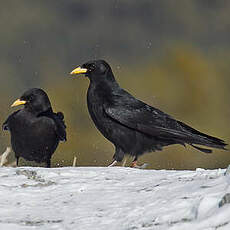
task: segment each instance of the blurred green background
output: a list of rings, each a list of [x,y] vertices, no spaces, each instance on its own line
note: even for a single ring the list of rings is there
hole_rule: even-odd
[[[72,165],[73,157],[77,155],[77,166],[105,166],[111,162],[114,150],[113,145],[98,132],[88,114],[86,103],[86,93],[89,82],[84,78],[71,78],[69,72],[78,65],[92,59],[104,59],[109,62],[120,85],[138,98],[156,107],[199,130],[223,139],[230,144],[230,132],[229,128],[230,114],[230,51],[230,1],[209,0],[179,1],[164,0],[158,1],[143,0],[139,1],[103,0],[99,1],[55,0],[44,1],[17,0],[13,1],[2,1],[0,11],[0,26],[1,30],[0,43],[0,120],[1,124],[13,110],[8,106],[26,90],[33,87],[42,87],[48,94],[55,111],[64,111],[67,126],[68,142],[60,144],[52,159],[53,167]],[[146,154],[140,158],[140,163],[147,162],[150,168],[159,169],[193,169],[198,167],[209,168],[226,167],[230,162],[230,152],[226,151],[215,150],[213,154],[204,154],[189,147],[171,146],[160,152]],[[10,142],[9,132],[1,132],[0,139],[0,151],[3,152]],[[21,160],[21,165],[35,165]]]

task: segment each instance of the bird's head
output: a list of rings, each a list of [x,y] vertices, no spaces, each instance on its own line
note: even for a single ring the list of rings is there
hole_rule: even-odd
[[[107,62],[103,60],[93,60],[79,66],[73,70],[70,74],[73,75],[83,74],[91,80],[96,82],[102,80],[116,81],[115,80],[111,68]]]
[[[18,106],[20,105],[24,105],[26,109],[27,109],[34,113],[38,114],[51,110],[51,104],[47,95],[42,89],[37,88],[33,88],[28,90],[24,92],[25,93],[10,106],[12,107]]]

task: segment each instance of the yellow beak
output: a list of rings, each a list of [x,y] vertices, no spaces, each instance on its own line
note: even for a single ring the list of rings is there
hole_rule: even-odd
[[[26,101],[25,101],[18,99],[10,106],[13,107],[26,104]]]
[[[70,73],[71,75],[80,74],[86,73],[88,70],[85,68],[78,67],[76,68]]]

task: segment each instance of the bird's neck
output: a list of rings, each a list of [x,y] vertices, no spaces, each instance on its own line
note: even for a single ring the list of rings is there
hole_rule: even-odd
[[[40,112],[38,115],[39,116],[47,116],[54,113],[53,112],[53,111],[51,107],[48,109],[48,110]]]
[[[116,94],[116,93],[120,88],[117,82],[105,81],[100,81],[95,84],[94,82],[90,82],[90,85],[87,94],[87,100],[88,106],[99,106],[106,103],[113,103],[114,94]]]
[[[35,110],[34,108],[28,107],[27,106],[26,110],[31,113],[38,117],[38,116],[42,116],[52,114],[53,112],[52,108],[50,107],[45,110]]]
[[[107,79],[102,78],[100,79],[95,80],[91,79],[90,80],[90,84],[89,88],[94,89],[95,89],[98,91],[104,92],[103,91],[106,93],[107,91],[111,91],[111,89],[114,89],[119,87],[119,84],[114,80],[115,81],[111,80],[113,81]]]

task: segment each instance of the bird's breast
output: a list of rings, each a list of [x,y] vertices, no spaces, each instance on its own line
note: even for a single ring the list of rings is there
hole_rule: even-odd
[[[26,137],[29,139],[33,138],[40,137],[45,134],[50,135],[51,135],[54,133],[54,129],[52,127],[52,123],[50,122],[50,118],[39,118],[28,115],[26,116],[23,114],[19,114],[18,116],[13,119],[11,126],[11,135],[19,138],[22,136]]]
[[[95,88],[89,88],[88,92],[87,93],[87,104],[89,113],[94,123],[99,130],[104,136],[108,137],[112,130],[112,127],[111,120],[106,114],[104,110],[104,103],[106,102],[106,98],[103,98],[102,95],[97,93],[97,91],[95,91]]]

